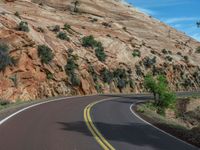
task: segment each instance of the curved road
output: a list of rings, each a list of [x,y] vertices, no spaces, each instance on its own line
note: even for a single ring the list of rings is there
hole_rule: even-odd
[[[95,101],[99,101],[103,99],[112,98],[108,101],[105,101],[98,103],[91,108],[90,112],[91,118],[95,126],[105,139],[117,150],[197,150],[197,148],[176,139],[159,131],[141,120],[130,111],[130,105],[142,100],[148,100],[150,96],[144,95],[118,96],[107,95],[109,96],[92,96],[68,98],[61,100],[40,105],[26,110],[7,120],[7,121],[0,125],[0,150],[102,150],[102,148],[95,139],[88,128],[84,119],[84,110],[87,105]]]

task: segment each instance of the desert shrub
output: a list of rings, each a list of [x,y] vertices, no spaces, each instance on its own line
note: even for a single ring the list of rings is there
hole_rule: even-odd
[[[5,70],[7,66],[15,64],[14,63],[13,58],[9,56],[9,49],[8,45],[4,43],[0,43],[0,71],[4,71]]]
[[[47,64],[48,64],[53,60],[54,56],[54,55],[52,51],[48,46],[44,45],[39,45],[37,51],[38,49],[38,55],[40,58],[42,63]]]
[[[139,65],[134,66],[136,67],[136,74],[139,76],[144,76],[144,74],[142,70]]]
[[[118,69],[120,68],[116,69],[113,73],[115,79],[116,77],[117,84],[118,89],[119,87],[120,92],[122,92],[122,89],[125,88],[128,82],[126,71],[125,69]]]
[[[109,23],[105,22],[103,22],[102,25],[106,27],[109,27],[110,29],[111,25]]]
[[[9,104],[11,103],[7,100],[1,100],[0,98],[0,106],[5,106]]]
[[[196,48],[196,53],[200,53],[200,46]]]
[[[181,52],[177,52],[177,55],[182,56],[182,53]]]
[[[162,53],[165,54],[169,53],[168,52],[166,49],[162,49]]]
[[[65,66],[65,71],[69,77],[70,81],[73,86],[79,86],[80,84],[80,80],[78,76],[75,72],[75,71],[78,67],[78,66],[75,62],[74,57],[70,56],[67,61],[67,64]]]
[[[165,59],[171,62],[173,59],[171,56],[166,56]]]
[[[135,57],[141,57],[141,52],[140,51],[136,49],[137,50],[134,50],[132,54],[134,58]]]
[[[101,62],[105,61],[106,57],[106,53],[105,55],[104,49],[101,45],[100,47],[95,48],[95,54],[99,61],[103,61]]]
[[[52,73],[48,70],[45,70],[46,76],[46,77],[48,80],[52,80],[54,77]]]
[[[37,27],[37,31],[43,33],[45,32],[43,28],[41,27]]]
[[[88,70],[88,71],[92,76],[94,82],[96,82],[98,79],[98,77],[92,65],[89,65]]]
[[[99,93],[103,93],[102,86],[98,83],[96,83],[95,86],[96,91]]]
[[[55,25],[52,30],[54,32],[59,32],[60,30],[60,26],[59,25]]]
[[[145,57],[145,59],[143,61],[143,65],[147,68],[149,68],[153,66],[156,62],[156,57],[151,58],[149,57]]]
[[[18,30],[20,31],[29,32],[29,30],[28,23],[23,21],[21,21],[18,26]]]
[[[186,62],[190,61],[189,60],[189,57],[187,56],[185,56],[183,57]]]
[[[20,19],[21,19],[21,17],[18,11],[17,11],[13,14]]]
[[[113,79],[113,76],[112,71],[111,73],[108,69],[104,68],[101,70],[101,75],[104,82],[110,84],[111,83]]]
[[[99,60],[103,62],[104,60],[105,62],[106,56],[106,55],[104,51],[104,47],[103,47],[101,42],[96,41],[92,35],[88,36],[86,36],[82,38],[82,46],[86,47],[90,47],[95,49],[95,54],[98,59]]]
[[[69,31],[71,28],[71,26],[69,24],[65,23],[64,26],[63,30]]]
[[[69,41],[69,38],[65,32],[59,32],[57,36],[58,38],[62,40],[66,40]]]
[[[91,34],[90,36],[86,36],[82,38],[82,46],[86,47],[90,47],[94,48],[95,47],[97,43],[93,36]]]
[[[13,83],[15,88],[16,86],[17,88],[18,84],[17,75],[16,74],[12,76],[11,75],[10,79]]]
[[[75,72],[72,72],[69,76],[71,83],[73,86],[78,86],[82,83],[81,82],[78,76]]]

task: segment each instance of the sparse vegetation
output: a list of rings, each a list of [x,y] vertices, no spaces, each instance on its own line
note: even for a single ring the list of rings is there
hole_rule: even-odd
[[[117,86],[119,89],[121,93],[122,91],[122,89],[125,88],[128,82],[126,71],[125,69],[119,69],[119,68],[115,70],[113,74],[114,74],[114,78],[115,78],[117,82]]]
[[[71,3],[74,4],[74,10],[73,11],[77,13],[78,11],[79,13],[79,9],[78,6],[80,6],[80,4],[81,4],[79,0],[75,0]]]
[[[7,66],[15,64],[14,63],[14,59],[13,58],[9,56],[9,49],[8,45],[4,43],[0,43],[0,71],[4,71],[5,70]]]
[[[38,55],[40,58],[42,63],[47,64],[48,64],[53,60],[54,56],[53,52],[52,51],[48,46],[44,45],[39,45],[38,48]]]
[[[134,50],[132,54],[134,58],[135,57],[141,57],[141,52],[137,49],[135,50]]]
[[[63,30],[69,31],[71,28],[71,26],[69,24],[65,23],[64,26]]]
[[[21,21],[18,26],[18,29],[19,31],[28,32],[30,31],[28,25],[28,23],[23,21]]]
[[[88,71],[91,75],[93,79],[94,82],[97,82],[98,78],[98,77],[92,65],[89,65],[88,70]]]
[[[78,66],[75,62],[74,57],[70,55],[67,61],[67,64],[65,66],[65,71],[68,75],[71,83],[73,87],[74,86],[79,86],[80,84],[80,80],[78,76],[75,72],[75,71],[78,67]]]
[[[200,46],[196,48],[196,53],[200,53]]]
[[[171,62],[173,59],[171,56],[166,56],[165,59]]]
[[[60,26],[59,25],[55,25],[52,30],[54,32],[59,32],[60,30]]]
[[[153,66],[156,62],[156,57],[151,58],[147,56],[147,58],[146,56],[144,60],[143,61],[143,65],[147,68],[149,68]]]
[[[18,11],[17,11],[13,14],[20,19],[21,19],[21,17]]]
[[[103,93],[102,87],[101,84],[97,83],[95,83],[95,88],[98,93]]]
[[[104,51],[104,47],[103,47],[101,42],[96,41],[92,35],[88,36],[86,36],[82,38],[82,46],[86,47],[90,47],[94,49],[95,49],[95,53],[97,58],[101,61],[103,61],[101,62],[105,61],[106,57],[106,55]]]
[[[105,68],[104,67],[101,71],[102,80],[106,83],[110,84],[111,83],[113,79],[113,75],[112,72]]]
[[[70,40],[66,33],[61,31],[61,32],[58,33],[57,37],[62,40],[66,40],[69,41]]]

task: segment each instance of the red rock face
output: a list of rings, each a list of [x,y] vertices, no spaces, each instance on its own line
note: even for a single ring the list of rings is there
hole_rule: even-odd
[[[28,100],[60,95],[89,94],[93,94],[98,92],[111,93],[118,93],[119,91],[117,84],[118,81],[115,77],[109,85],[103,82],[102,69],[107,68],[111,73],[118,69],[126,69],[126,85],[121,91],[125,93],[132,92],[143,92],[143,83],[144,75],[150,72],[161,72],[165,74],[170,82],[171,89],[180,90],[196,89],[200,87],[200,54],[195,53],[196,49],[200,43],[180,32],[148,16],[143,14],[132,8],[113,0],[106,0],[102,1],[96,0],[92,1],[88,0],[82,0],[78,7],[79,13],[73,12],[74,8],[74,4],[67,0],[41,0],[23,1],[15,2],[11,0],[6,1],[14,3],[5,3],[1,5],[6,13],[0,15],[0,41],[8,44],[10,49],[9,55],[15,58],[17,62],[15,66],[8,66],[5,71],[0,71],[0,99],[4,99],[17,100],[17,99]],[[81,38],[88,35],[93,35],[97,41],[101,42],[107,56],[105,62],[99,61],[95,54],[95,49],[82,47]],[[39,44],[44,44],[51,48],[55,58],[48,64],[42,64],[38,54],[37,48]],[[65,67],[70,57],[72,56],[77,66],[74,72],[79,79],[79,86],[73,86],[71,78],[69,74],[65,72]],[[61,31],[66,33],[70,40],[66,41],[57,38],[57,33],[50,31],[56,25],[61,26]],[[30,32],[17,31],[20,21],[27,21]],[[142,56],[138,57],[132,56],[135,50],[139,50]],[[146,64],[155,57],[156,57],[156,62],[147,67]],[[70,25],[72,29],[66,30],[62,29],[65,23]],[[163,48],[167,50],[167,55],[162,52]],[[131,79],[134,83],[134,87],[130,86]],[[93,74],[90,69],[91,65],[94,70]],[[20,16],[13,15],[17,11]],[[72,55],[68,50],[73,49]],[[188,60],[184,57],[188,55]],[[171,35],[168,34],[170,30]]]

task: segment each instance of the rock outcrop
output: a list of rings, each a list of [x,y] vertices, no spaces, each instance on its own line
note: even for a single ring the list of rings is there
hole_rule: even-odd
[[[20,99],[25,100],[36,99],[60,95],[73,95],[94,94],[102,92],[107,93],[114,93],[123,92],[125,93],[134,92],[138,93],[144,91],[143,83],[144,77],[147,73],[159,74],[161,73],[166,75],[172,89],[177,90],[192,90],[200,88],[200,54],[195,52],[200,43],[181,32],[176,30],[153,18],[138,11],[132,7],[115,0],[81,0],[75,5],[76,1],[68,0],[23,0],[19,1],[7,0],[7,2],[0,2],[0,43],[6,43],[9,47],[9,55],[16,61],[15,65],[10,65],[4,70],[0,71],[0,99],[9,99],[14,101]],[[97,58],[95,48],[82,46],[82,37],[92,35],[96,41],[100,41],[105,52],[106,56],[105,61],[101,61]],[[54,55],[53,60],[48,64],[43,64],[38,56],[37,46],[43,44],[51,48]],[[66,72],[66,64],[71,57],[77,66],[71,74]],[[56,25],[60,26],[60,31],[66,33],[69,39],[64,41],[57,37],[59,32],[53,31]],[[18,26],[21,21],[28,23],[29,32],[19,31]]]

